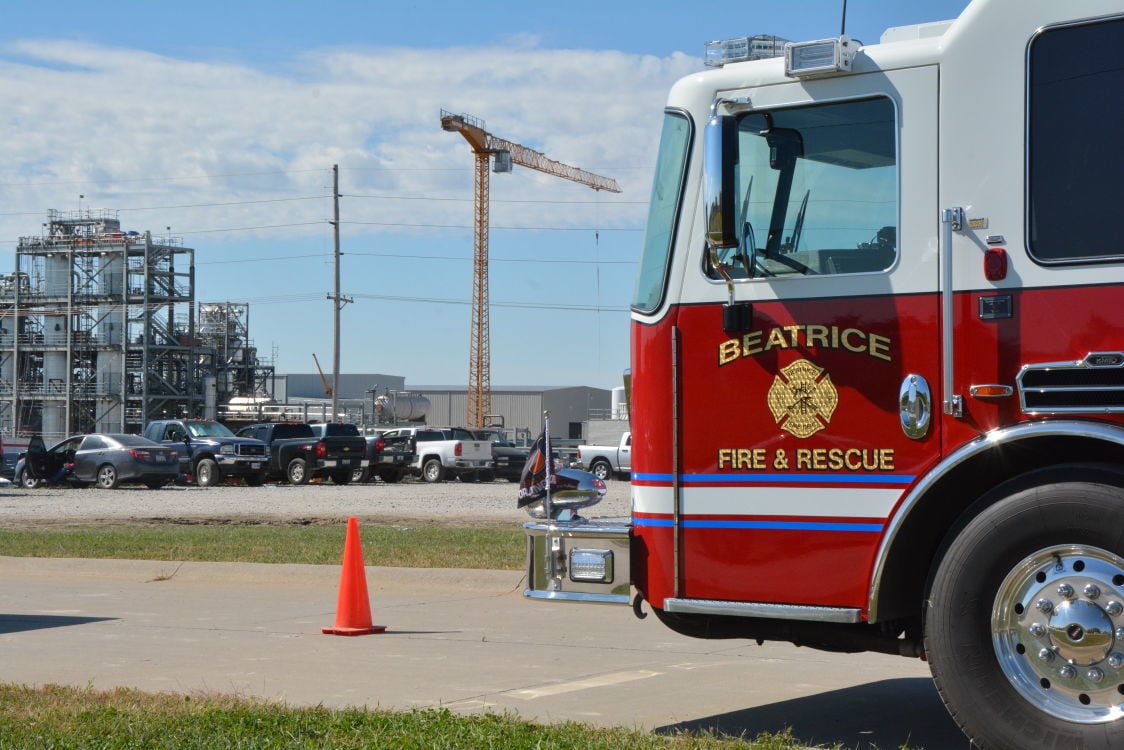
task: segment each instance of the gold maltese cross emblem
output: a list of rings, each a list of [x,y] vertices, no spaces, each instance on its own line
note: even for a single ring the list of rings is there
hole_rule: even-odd
[[[838,393],[829,376],[820,368],[805,360],[799,360],[783,368],[775,378],[767,394],[768,406],[779,427],[799,438],[807,438],[827,426],[838,403]]]

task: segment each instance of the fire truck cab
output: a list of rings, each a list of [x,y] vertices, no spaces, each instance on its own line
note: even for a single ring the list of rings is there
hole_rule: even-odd
[[[708,48],[712,70],[680,80],[669,94],[631,323],[632,518],[621,522],[550,518],[528,524],[529,597],[545,599],[647,604],[668,627],[694,637],[778,640],[836,651],[874,651],[926,658],[951,713],[980,748],[1124,747],[1124,312],[1124,13],[1117,2],[974,0],[957,20],[889,30],[872,46],[844,37],[786,44],[783,57],[755,59],[745,38]]]

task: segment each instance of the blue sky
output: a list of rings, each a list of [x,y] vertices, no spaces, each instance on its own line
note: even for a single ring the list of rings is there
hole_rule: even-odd
[[[496,135],[542,151],[554,159],[618,179],[624,192],[611,196],[525,169],[491,177],[491,384],[616,386],[628,360],[628,315],[664,98],[674,80],[701,69],[702,44],[711,39],[765,32],[797,40],[837,35],[842,2],[743,3],[715,2],[370,2],[76,2],[10,3],[0,30],[0,272],[11,272],[17,238],[39,234],[48,209],[117,209],[124,228],[177,237],[196,250],[198,301],[250,302],[250,332],[262,358],[276,357],[277,372],[312,372],[314,351],[325,365],[331,361],[331,166],[340,166],[342,293],[356,299],[343,310],[342,372],[404,375],[408,384],[463,384],[467,378],[472,261],[472,156],[463,137],[440,130],[440,109],[476,115]],[[952,18],[966,6],[965,0],[849,1],[847,33],[873,44],[886,27]],[[536,346],[540,333],[563,346]]]

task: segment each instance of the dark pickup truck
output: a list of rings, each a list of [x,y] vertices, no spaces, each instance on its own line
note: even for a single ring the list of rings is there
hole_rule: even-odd
[[[408,438],[385,438],[380,435],[362,436],[366,443],[366,456],[368,464],[352,471],[352,481],[362,483],[377,477],[388,483],[399,482],[406,473],[415,456],[413,442]],[[343,436],[360,437],[361,433],[356,425],[348,423],[318,423],[311,426],[316,436]]]
[[[493,468],[489,470],[481,470],[480,475],[481,481],[490,481],[495,478],[506,479],[512,481],[519,481],[530,452],[530,448],[520,448],[510,441],[498,429],[473,429],[470,430],[477,439],[489,441],[492,445],[493,457]]]
[[[243,437],[251,437],[267,443],[270,447],[269,477],[283,479],[294,485],[305,485],[313,478],[329,477],[336,484],[344,485],[351,482],[353,471],[364,467],[367,463],[365,442],[360,436],[336,435],[318,436],[311,425],[287,423],[263,423],[246,426],[240,429],[237,434]]]
[[[229,477],[242,478],[249,486],[261,486],[264,482],[270,457],[268,445],[259,440],[236,436],[221,423],[208,420],[158,420],[149,423],[145,428],[144,437],[175,449],[180,457],[181,474],[192,478],[199,487],[209,487]]]

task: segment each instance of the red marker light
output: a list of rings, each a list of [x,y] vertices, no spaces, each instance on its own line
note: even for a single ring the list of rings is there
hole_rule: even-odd
[[[993,247],[986,250],[984,258],[984,270],[985,278],[990,281],[1000,281],[1006,278],[1008,269],[1008,260],[1006,252],[1003,248]]]

